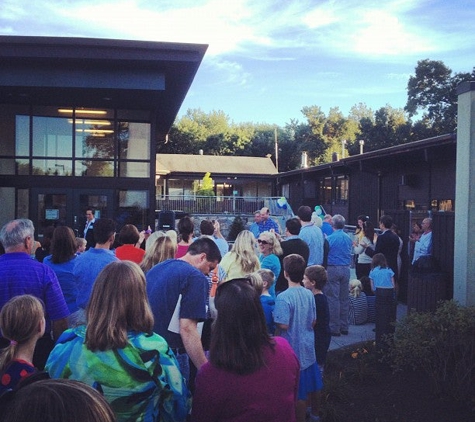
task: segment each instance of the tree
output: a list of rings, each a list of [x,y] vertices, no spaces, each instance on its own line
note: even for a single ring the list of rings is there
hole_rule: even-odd
[[[408,94],[408,98],[405,110],[409,113],[409,117],[416,115],[419,111],[423,112],[422,118],[431,129],[431,136],[454,132],[457,124],[457,97],[456,88],[459,83],[470,80],[475,76],[475,71],[471,73],[457,73],[452,76],[452,70],[441,61],[437,61],[427,59],[418,61],[415,71],[415,75],[410,77],[407,88]]]

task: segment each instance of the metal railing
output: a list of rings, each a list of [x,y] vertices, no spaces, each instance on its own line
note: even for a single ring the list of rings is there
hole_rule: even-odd
[[[156,211],[176,211],[191,214],[252,214],[263,207],[269,207],[271,215],[278,216],[293,216],[293,212],[289,204],[280,197],[268,197],[214,196],[182,195],[167,195],[157,198]]]

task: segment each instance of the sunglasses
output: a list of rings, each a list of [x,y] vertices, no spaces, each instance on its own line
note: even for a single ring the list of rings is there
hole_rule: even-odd
[[[269,242],[264,240],[259,239],[256,241],[260,244],[267,245],[269,244]]]

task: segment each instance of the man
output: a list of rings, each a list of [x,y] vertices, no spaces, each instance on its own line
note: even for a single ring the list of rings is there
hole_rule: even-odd
[[[281,268],[283,268],[283,261],[286,256],[293,254],[297,254],[303,257],[307,264],[309,257],[309,248],[306,242],[299,238],[299,234],[301,229],[301,224],[298,218],[294,217],[286,221],[286,239],[280,243],[284,254],[278,257],[281,263]],[[277,280],[275,289],[277,294],[288,289],[288,282],[282,269]]]
[[[249,229],[254,235],[256,239],[258,238],[260,233],[259,228],[259,223],[261,222],[260,211],[261,210],[257,210],[254,214],[254,221],[251,225]]]
[[[333,233],[332,221],[332,217],[330,214],[326,214],[323,219],[321,228],[323,233],[325,237],[327,237]]]
[[[153,331],[165,338],[177,357],[183,375],[188,382],[190,378],[189,358],[198,369],[207,361],[201,341],[197,323],[206,320],[206,301],[208,296],[209,286],[206,276],[216,267],[221,259],[221,255],[217,246],[211,239],[203,237],[196,240],[189,247],[186,254],[178,259],[171,259],[158,264],[147,273],[147,291],[155,322]]]
[[[297,215],[301,223],[301,228],[299,237],[306,242],[309,247],[309,257],[307,263],[308,266],[313,265],[322,265],[323,261],[324,243],[324,237],[321,229],[311,222],[312,214],[312,209],[308,206],[300,206],[297,212]]]
[[[218,221],[212,222],[208,220],[202,220],[200,224],[200,231],[202,236],[206,236],[214,241],[218,247],[220,251],[221,256],[224,256],[229,250],[229,246],[227,242],[222,235],[220,231],[220,225]]]
[[[86,223],[84,229],[83,236],[86,241],[87,241],[86,250],[90,248],[95,246],[94,229],[95,218],[94,215],[94,211],[91,207],[86,210]]]
[[[377,239],[376,245],[374,250],[368,247],[370,245],[365,245],[365,253],[372,258],[377,253],[382,253],[385,257],[389,266],[393,271],[395,275],[394,278],[397,283],[398,276],[398,269],[397,260],[399,248],[399,237],[391,230],[393,223],[392,218],[388,215],[384,215],[380,218],[379,227],[382,232]]]
[[[414,248],[414,256],[412,262],[413,265],[420,257],[425,256],[432,256],[432,218],[425,218],[421,224],[422,230],[422,234],[419,239],[415,241]]]
[[[77,322],[84,322],[84,312],[90,297],[95,279],[105,266],[112,262],[118,261],[118,259],[110,249],[115,239],[115,224],[113,220],[105,218],[101,218],[95,222],[94,231],[94,236],[96,245],[76,258],[73,270],[73,272],[78,288],[77,304],[80,309],[77,318],[80,320]]]
[[[27,219],[19,219],[8,222],[0,231],[0,240],[5,250],[5,254],[0,257],[0,308],[13,297],[26,294],[32,295],[38,298],[44,303],[46,326],[44,337],[39,340],[35,349],[34,364],[38,369],[43,369],[47,358],[54,345],[51,335],[55,341],[68,326],[69,311],[56,275],[50,268],[30,258],[31,250],[34,243],[34,227],[32,221]]]
[[[260,211],[260,221],[258,225],[259,227],[259,234],[266,231],[271,231],[272,229],[275,233],[279,233],[279,227],[277,223],[271,218],[270,217],[270,212],[269,208],[265,207],[263,207]],[[257,235],[256,238],[258,237]]]
[[[324,287],[323,291],[327,296],[330,314],[330,328],[332,336],[348,335],[349,293],[350,265],[351,260],[352,244],[351,238],[344,232],[345,220],[343,216],[336,214],[332,219],[334,232],[327,238],[329,245],[327,275],[328,281]]]

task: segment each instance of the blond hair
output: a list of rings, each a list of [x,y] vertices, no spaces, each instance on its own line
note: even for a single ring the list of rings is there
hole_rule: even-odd
[[[360,296],[360,294],[363,289],[362,283],[358,279],[354,279],[349,282],[349,293],[352,297],[356,298]]]
[[[283,251],[279,241],[276,236],[274,232],[266,231],[261,233],[259,237],[263,237],[272,247],[272,249],[271,253],[275,254],[275,255],[279,256],[283,254]]]
[[[44,317],[44,309],[42,304],[39,299],[31,295],[16,296],[9,300],[3,307],[0,313],[0,327],[3,337],[10,341],[9,345],[0,352],[0,372],[14,359],[17,350],[17,346],[26,343],[39,333],[39,327],[41,322]]]
[[[273,271],[272,271],[268,269],[261,269],[256,272],[262,277],[263,282],[267,282],[267,289],[270,289],[274,283],[275,279],[275,275],[274,275]]]
[[[174,258],[177,248],[177,243],[167,235],[163,235],[158,237],[149,247],[146,251],[143,259],[140,265],[141,269],[145,272],[149,271],[153,266],[157,264],[166,260]]]
[[[242,269],[244,273],[249,273],[253,272],[260,267],[260,262],[255,250],[255,244],[256,240],[252,232],[248,230],[244,230],[239,233],[231,250],[231,253],[235,255],[235,260],[238,266]]]
[[[259,295],[261,295],[263,291],[264,286],[262,277],[261,276],[258,271],[257,271],[246,275],[245,279],[246,278],[247,278],[252,286],[255,288]]]
[[[128,341],[128,331],[132,331],[148,333],[152,332],[154,321],[146,293],[146,283],[144,274],[138,265],[130,261],[120,261],[108,264],[99,274],[94,283],[89,303],[86,310],[87,328],[85,342],[89,350],[94,351],[98,350],[102,351],[125,347]]]

